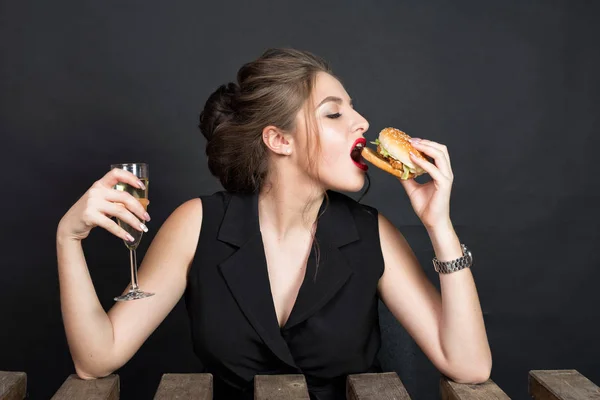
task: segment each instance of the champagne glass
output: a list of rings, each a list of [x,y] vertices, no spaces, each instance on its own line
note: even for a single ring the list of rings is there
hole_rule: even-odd
[[[131,284],[128,292],[123,295],[114,298],[115,301],[127,301],[145,298],[155,294],[142,291],[138,286],[137,271],[137,263],[136,250],[141,240],[143,233],[117,218],[118,224],[134,238],[134,242],[124,241],[125,245],[130,250]],[[115,164],[111,165],[111,170],[115,168],[123,169],[132,173],[138,177],[145,185],[145,189],[141,189],[119,181],[114,188],[120,191],[124,191],[130,194],[135,198],[147,209],[149,202],[148,198],[149,176],[149,168],[147,164],[143,163],[126,163],[124,164]]]

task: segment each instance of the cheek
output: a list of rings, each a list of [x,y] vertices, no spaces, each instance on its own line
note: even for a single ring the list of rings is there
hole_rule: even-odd
[[[335,148],[330,146],[331,147],[322,148],[321,155],[320,160],[321,158],[321,165],[325,168],[329,169],[329,170],[342,167],[341,162],[342,164],[345,157],[340,147]]]
[[[331,168],[337,165],[347,158],[348,145],[344,134],[338,130],[331,128],[324,128],[321,132],[320,136],[321,158],[323,164]]]
[[[339,132],[329,132],[324,134],[321,143],[321,159],[324,166],[331,169],[348,167],[347,166],[350,156],[348,152],[348,144],[346,140],[344,140],[344,135]]]

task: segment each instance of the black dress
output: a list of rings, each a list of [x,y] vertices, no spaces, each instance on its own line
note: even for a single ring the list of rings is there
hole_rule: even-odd
[[[320,209],[316,235],[318,247],[311,250],[305,277],[290,315],[283,329],[279,327],[271,293],[265,254],[258,218],[258,195],[239,195],[221,191],[203,198],[203,219],[198,247],[189,273],[185,299],[191,323],[194,350],[208,372],[214,374],[214,396],[216,400],[253,399],[253,377],[258,374],[305,374],[312,399],[324,400],[345,399],[345,381],[348,374],[379,371],[376,356],[380,347],[377,283],[384,269],[379,237],[376,209],[363,205],[340,193],[328,191],[329,203],[324,199]],[[316,267],[317,253],[320,261]]]

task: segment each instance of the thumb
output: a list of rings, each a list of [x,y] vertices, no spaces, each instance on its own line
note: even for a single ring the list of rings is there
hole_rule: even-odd
[[[421,185],[413,179],[413,178],[405,180],[398,178],[398,179],[404,188],[407,193],[409,195]]]

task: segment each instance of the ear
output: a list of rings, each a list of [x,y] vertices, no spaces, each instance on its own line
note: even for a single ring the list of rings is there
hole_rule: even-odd
[[[262,134],[263,141],[268,148],[272,151],[277,154],[283,155],[287,155],[291,154],[293,145],[293,139],[291,135],[274,126],[271,125],[264,128]]]

